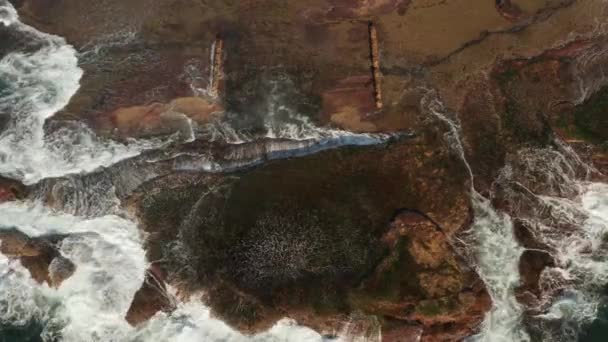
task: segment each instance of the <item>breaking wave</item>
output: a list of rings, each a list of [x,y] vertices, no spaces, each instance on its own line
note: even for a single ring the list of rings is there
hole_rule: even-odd
[[[531,341],[531,332],[537,341],[578,341],[586,326],[594,321],[605,298],[605,287],[608,282],[608,184],[588,181],[599,172],[583,162],[573,150],[555,137],[553,146],[545,148],[524,148],[512,155],[496,181],[488,199],[475,190],[473,183],[474,175],[464,152],[459,119],[445,109],[434,91],[428,90],[422,102],[429,114],[447,125],[445,141],[463,161],[471,175],[471,200],[475,217],[473,225],[459,237],[466,247],[479,274],[486,284],[493,301],[493,306],[486,316],[479,333],[469,338],[470,341],[496,342]],[[521,286],[520,271],[520,257],[526,249],[539,250],[550,254],[556,265],[544,268],[539,279],[540,299],[524,308],[515,295]],[[515,239],[513,219],[523,222],[538,247],[524,247]],[[497,210],[492,203],[497,200],[503,203],[505,210]]]

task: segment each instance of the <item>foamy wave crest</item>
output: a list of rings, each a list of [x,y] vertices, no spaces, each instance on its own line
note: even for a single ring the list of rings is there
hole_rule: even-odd
[[[124,319],[134,293],[142,284],[145,270],[147,265],[136,225],[132,222],[116,216],[107,216],[91,219],[85,219],[65,214],[54,213],[38,204],[12,203],[0,204],[0,229],[15,227],[30,236],[40,236],[50,234],[69,234],[61,244],[61,254],[76,264],[76,272],[57,289],[35,283],[19,262],[0,257],[0,290],[2,297],[3,310],[0,310],[0,321],[18,325],[22,325],[30,321],[40,321],[47,329],[54,328],[47,334],[60,335],[63,341],[116,341],[123,340],[131,334],[133,330]]]
[[[566,155],[569,151],[563,149],[563,143],[557,142],[557,148],[523,149],[517,153],[503,170],[495,185],[498,197],[504,200],[531,235],[538,247],[551,256],[555,265],[546,267],[539,276],[540,299],[530,308],[537,313],[529,317],[531,326],[545,341],[576,341],[583,327],[595,318],[604,294],[604,287],[608,282],[608,259],[605,255],[608,249],[605,240],[608,235],[608,185],[586,181],[590,169],[579,159]]]
[[[468,340],[478,342],[507,342],[530,341],[529,337],[522,324],[523,307],[515,298],[514,291],[520,279],[518,264],[523,249],[517,242],[513,234],[513,226],[511,216],[496,212],[489,201],[474,191],[472,200],[475,216],[475,220],[469,231],[465,233],[467,244],[474,249],[477,271],[487,286],[494,305],[483,321],[480,332]]]
[[[529,337],[522,324],[523,306],[518,303],[514,294],[514,290],[520,282],[518,263],[523,250],[514,237],[511,217],[504,213],[497,212],[492,205],[491,201],[477,192],[474,186],[474,173],[467,160],[463,145],[461,126],[457,115],[448,112],[435,91],[431,89],[422,89],[426,92],[421,101],[421,106],[428,111],[428,115],[446,124],[448,129],[444,136],[446,142],[453,152],[460,157],[469,173],[471,186],[471,202],[473,207],[475,219],[468,231],[462,233],[460,238],[466,249],[467,255],[485,284],[492,299],[493,305],[492,309],[486,314],[479,333],[467,339],[474,342],[512,342],[529,341]]]

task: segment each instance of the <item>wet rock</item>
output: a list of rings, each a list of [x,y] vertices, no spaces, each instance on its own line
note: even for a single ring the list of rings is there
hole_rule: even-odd
[[[484,32],[509,27],[490,3],[482,2],[470,13],[462,30],[452,30],[448,20],[430,20],[435,17],[458,19],[450,14],[463,8],[457,4],[446,3],[414,5],[408,0],[357,1],[327,0],[304,2],[265,1],[261,3],[139,0],[127,2],[114,0],[94,1],[53,1],[25,0],[19,10],[24,20],[64,37],[79,50],[84,51],[81,66],[85,70],[80,89],[66,109],[50,120],[85,118],[94,129],[105,134],[112,133],[106,126],[117,109],[167,102],[179,97],[194,96],[209,85],[211,45],[219,33],[225,42],[225,87],[221,97],[227,110],[243,118],[243,122],[258,121],[274,106],[281,106],[311,118],[314,122],[331,123],[361,131],[393,131],[416,126],[420,123],[410,115],[410,103],[404,102],[404,88],[410,87],[408,71],[422,61],[446,55]],[[366,22],[371,18],[377,23],[381,55],[380,68],[388,72],[383,87],[385,107],[380,113],[368,109],[370,98],[373,106],[373,90],[370,82],[349,82],[350,77],[365,79],[370,77],[369,38]],[[275,94],[269,94],[269,89],[280,89],[279,102]],[[403,47],[402,37],[409,37],[407,49]],[[291,94],[283,98],[287,85],[292,88]],[[112,17],[113,25],[107,25],[107,17]],[[142,13],[134,17],[125,13]]]
[[[520,257],[519,268],[521,283],[520,287],[538,296],[540,294],[539,281],[542,271],[546,268],[555,266],[554,258],[548,252],[537,250],[525,250]]]
[[[375,306],[353,298],[365,296],[358,289],[362,280],[370,277],[394,279],[385,286],[394,286],[399,293],[412,292],[412,309],[422,298],[437,302],[444,306],[455,305],[464,309],[442,314],[443,325],[451,314],[458,323],[465,311],[474,307],[475,300],[467,299],[467,293],[474,293],[483,299],[485,290],[472,288],[473,275],[463,269],[450,249],[446,238],[469,224],[470,216],[466,183],[467,175],[461,163],[433,163],[444,158],[452,158],[448,151],[434,145],[434,134],[422,137],[417,144],[401,141],[382,146],[333,150],[295,159],[279,160],[250,169],[221,174],[175,172],[142,185],[128,201],[130,210],[140,218],[143,228],[151,235],[146,244],[149,260],[168,260],[162,265],[167,274],[167,280],[186,294],[202,290],[208,294],[204,299],[218,316],[243,331],[256,332],[269,327],[281,317],[287,316],[323,332],[335,331],[356,311],[375,313]],[[413,220],[409,235],[386,243],[387,222],[403,207],[418,207],[444,227],[440,232],[434,225]],[[391,255],[407,255],[415,260],[411,265],[402,260],[403,269],[392,266],[394,276],[376,269],[383,263],[390,263]],[[402,161],[423,158],[417,169],[409,166]],[[425,194],[443,192],[442,202]],[[385,297],[374,298],[370,287],[371,302],[383,302]],[[409,324],[421,317],[412,315],[405,322]],[[404,282],[396,281],[397,277],[413,278]],[[479,315],[474,317],[483,317],[483,307],[479,304]],[[422,152],[432,146],[436,149],[431,153]],[[437,176],[448,172],[452,177]],[[422,170],[432,164],[434,169]],[[381,314],[393,314],[389,309]]]
[[[390,252],[379,264],[372,275],[363,281],[363,288],[356,296],[356,300],[373,313],[394,320],[411,329],[412,325],[419,329],[421,341],[458,340],[474,333],[491,304],[491,300],[479,277],[463,263],[458,254],[452,247],[441,227],[427,217],[417,212],[407,211],[397,216],[390,229],[383,237],[383,241],[388,244]]]
[[[148,105],[122,108],[117,109],[108,116],[102,116],[96,126],[109,132],[116,132],[120,138],[135,137],[147,137],[157,135],[166,135],[177,132],[188,135],[192,129],[191,125],[203,125],[209,123],[214,119],[218,119],[223,110],[221,106],[212,100],[205,99],[200,97],[181,97],[173,100],[166,104],[156,103]]]
[[[158,312],[169,312],[175,309],[174,299],[167,291],[165,283],[163,279],[162,272],[157,265],[152,265],[146,272],[144,281],[140,289],[136,292],[130,307],[126,315],[126,319],[129,324],[136,326],[146,321],[152,317]]]
[[[30,273],[33,279],[40,283],[46,282],[50,287],[58,287],[76,271],[76,265],[66,258],[62,256],[59,250],[59,245],[66,236],[62,235],[56,235],[44,236],[32,238],[16,229],[0,230],[0,252],[8,257],[12,258],[19,259],[21,263]]]
[[[503,128],[498,114],[502,109],[504,99],[493,83],[483,79],[474,79],[469,81],[468,92],[465,96],[460,109],[463,134],[467,138],[463,141],[467,158],[471,166],[475,171],[475,186],[478,191],[487,191],[498,175],[499,170],[503,167],[507,150],[510,146],[504,139]]]
[[[514,234],[517,240],[521,246],[528,249],[532,249],[544,251],[549,251],[550,247],[544,242],[540,241],[540,237],[536,236],[536,230],[530,226],[531,223],[521,219],[517,218],[513,220],[513,226]]]
[[[352,77],[340,81],[336,88],[326,91],[323,95],[323,109],[331,122],[343,129],[358,132],[373,132],[379,129],[368,119],[373,116],[376,110],[373,95],[373,87],[371,78],[368,74],[364,76]]]
[[[0,204],[7,201],[11,201],[24,198],[26,196],[27,190],[25,186],[21,183],[15,180],[10,179],[0,176]]]

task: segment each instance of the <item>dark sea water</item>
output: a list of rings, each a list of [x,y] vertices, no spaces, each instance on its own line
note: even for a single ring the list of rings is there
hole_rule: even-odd
[[[34,322],[24,326],[0,325],[0,342],[55,342],[53,341],[44,341],[41,336],[44,328],[41,324]]]
[[[587,327],[581,334],[579,342],[604,342],[608,341],[608,305],[604,304],[600,309],[597,317],[594,322]]]

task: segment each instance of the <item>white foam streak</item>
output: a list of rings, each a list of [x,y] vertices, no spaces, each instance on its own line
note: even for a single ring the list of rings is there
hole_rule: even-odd
[[[513,235],[513,225],[511,219],[508,215],[498,213],[493,209],[489,200],[474,192],[472,197],[475,216],[475,220],[471,228],[471,245],[475,246],[477,265],[476,269],[488,288],[493,302],[493,307],[484,320],[479,334],[471,338],[472,341],[501,342],[528,341],[529,337],[523,329],[521,323],[523,308],[517,301],[513,293],[519,282],[519,274],[518,263],[523,250],[516,241]]]
[[[0,24],[4,25],[5,26],[9,26],[13,24],[18,21],[18,16],[17,11],[13,8],[15,7],[8,5],[10,6],[1,6],[0,9]]]
[[[469,338],[469,341],[498,342],[510,342],[529,341],[529,337],[521,325],[523,308],[517,301],[514,295],[514,290],[520,281],[518,266],[519,259],[523,250],[514,238],[511,218],[506,214],[497,212],[493,207],[490,201],[477,192],[474,187],[474,175],[472,169],[467,160],[463,145],[461,128],[457,115],[450,116],[443,104],[434,90],[424,89],[425,93],[421,102],[422,107],[429,111],[430,115],[444,123],[448,126],[448,131],[444,136],[447,144],[462,160],[470,176],[471,198],[475,218],[471,227],[463,236],[463,240],[471,250],[478,274],[484,282],[492,299],[493,307],[486,315],[478,334]]]
[[[558,267],[563,278],[569,281],[565,293],[552,304],[547,314],[540,317],[549,318],[564,318],[568,324],[578,327],[595,319],[601,298],[603,288],[608,281],[608,259],[605,255],[607,247],[605,242],[608,235],[608,185],[601,183],[579,183],[582,195],[574,201],[555,199],[551,202],[552,207],[571,213],[582,213],[585,217],[582,221],[571,214],[572,220],[577,229],[571,233],[555,236],[547,236],[544,242],[555,248],[558,261]],[[570,339],[575,339],[578,331],[574,331]]]

